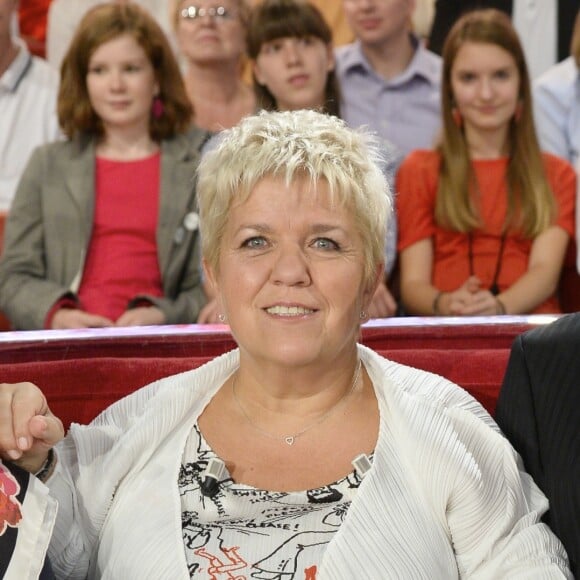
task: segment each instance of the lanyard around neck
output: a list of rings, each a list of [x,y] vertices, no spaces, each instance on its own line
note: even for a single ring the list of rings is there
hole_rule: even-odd
[[[500,242],[500,247],[498,253],[494,275],[489,290],[495,296],[499,294],[498,280],[502,265],[506,236],[505,232],[503,231]],[[468,245],[469,267],[471,277],[475,274],[474,267],[473,238],[472,232],[469,232],[468,237]]]

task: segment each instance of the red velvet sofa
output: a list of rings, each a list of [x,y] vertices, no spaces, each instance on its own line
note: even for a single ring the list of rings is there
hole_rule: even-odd
[[[136,389],[164,376],[194,368],[236,346],[227,327],[187,325],[129,329],[102,329],[71,331],[6,332],[0,334],[0,382],[33,381],[42,388],[54,413],[68,426],[72,422],[87,423],[108,405]],[[369,322],[361,331],[361,342],[392,360],[437,373],[459,384],[474,396],[493,414],[511,345],[516,335],[534,326],[554,319],[529,316],[459,319],[402,318]]]

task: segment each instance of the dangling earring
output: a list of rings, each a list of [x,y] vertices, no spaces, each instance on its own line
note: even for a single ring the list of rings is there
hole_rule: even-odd
[[[516,106],[513,117],[514,121],[517,125],[520,121],[522,116],[523,110],[523,104],[521,100],[520,100]]]
[[[226,316],[224,314],[220,313],[217,317],[219,322],[224,323],[225,323],[226,319]]]
[[[155,119],[159,119],[163,116],[164,112],[164,106],[163,102],[159,96],[155,96],[152,103],[151,111],[152,115]]]
[[[461,113],[457,107],[453,107],[451,113],[454,122],[457,127],[461,129],[463,124],[463,119]]]
[[[367,313],[365,312],[367,311],[361,310],[359,314],[359,318],[362,320],[365,320],[367,317]]]

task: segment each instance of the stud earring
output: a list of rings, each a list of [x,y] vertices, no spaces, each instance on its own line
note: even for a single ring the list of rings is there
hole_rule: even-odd
[[[224,323],[225,323],[226,319],[226,317],[225,315],[220,313],[217,317],[219,322]]]
[[[366,311],[362,310],[361,310],[359,314],[359,318],[362,320],[366,319],[367,318],[367,314]]]

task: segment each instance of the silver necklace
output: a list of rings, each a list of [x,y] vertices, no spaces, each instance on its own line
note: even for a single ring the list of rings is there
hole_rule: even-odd
[[[237,372],[232,382],[232,394],[236,404],[246,420],[255,430],[268,437],[275,440],[283,440],[287,445],[292,446],[296,440],[298,438],[311,429],[325,421],[353,392],[359,379],[361,371],[361,362],[359,358],[354,375],[352,384],[349,390],[327,411],[315,421],[298,432],[292,435],[284,436],[277,436],[259,427],[249,416],[237,396],[236,390]]]

